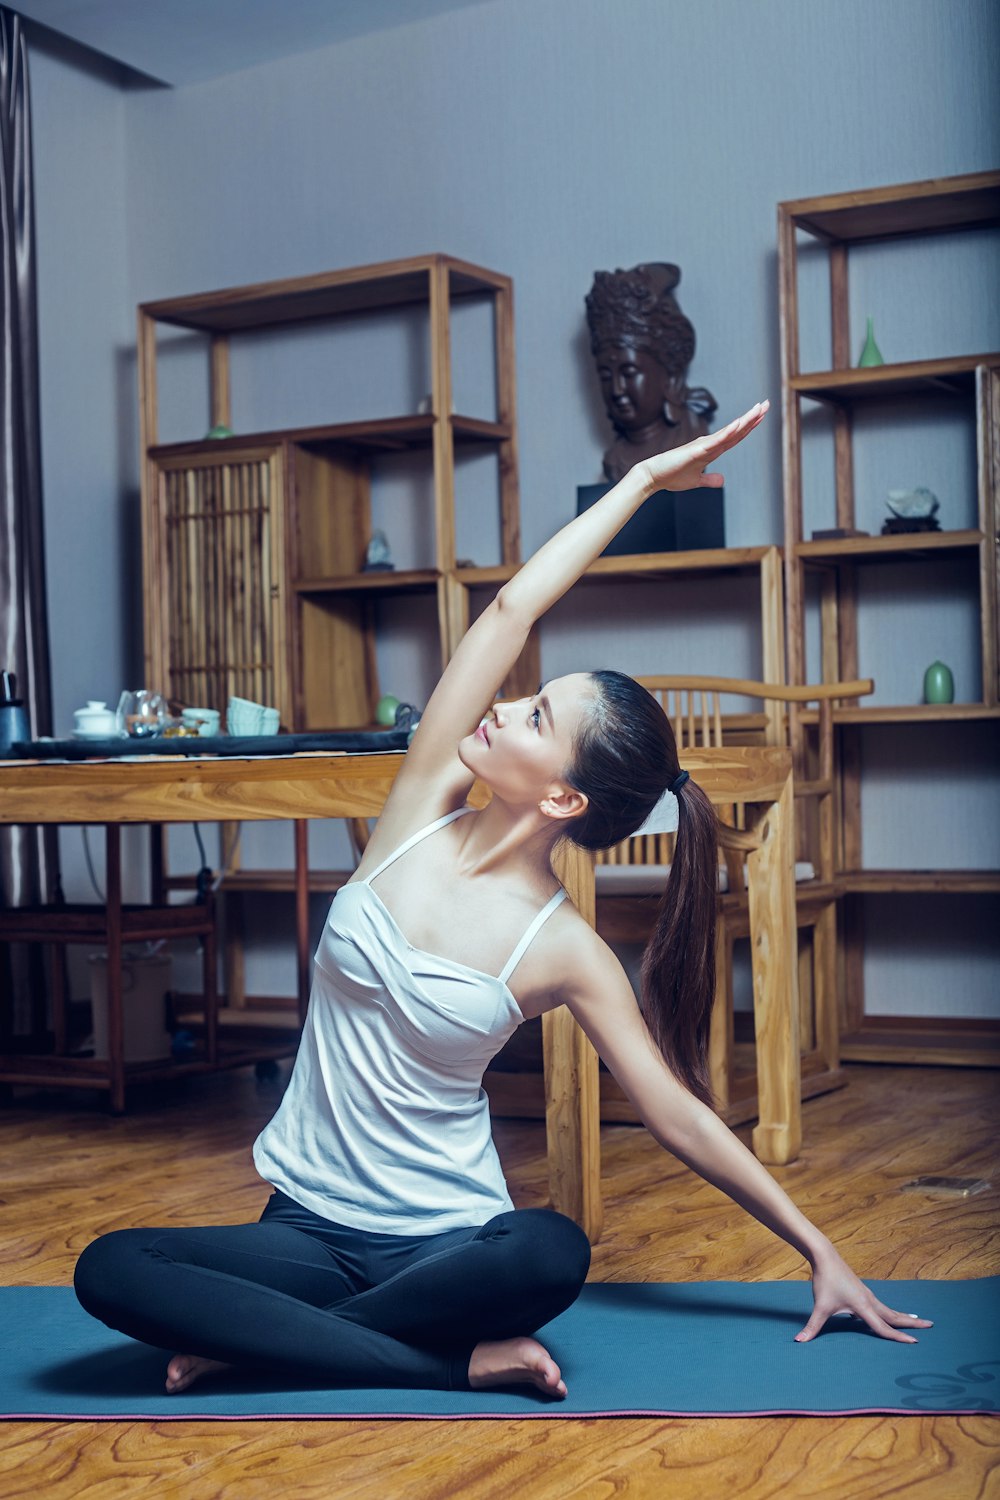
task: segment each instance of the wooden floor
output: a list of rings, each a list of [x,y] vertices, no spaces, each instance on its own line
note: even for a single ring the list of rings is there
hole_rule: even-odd
[[[363,1500],[562,1500],[566,1497],[763,1500],[767,1497],[843,1497],[847,1500],[970,1500],[1000,1495],[1000,1422],[994,1417],[906,1417],[423,1422],[7,1423],[0,1446],[0,1496],[70,1500],[207,1497]],[[76,1255],[99,1232],[142,1223],[236,1222],[256,1216],[266,1195],[250,1164],[249,1143],[278,1102],[278,1084],[259,1085],[250,1071],[189,1080],[134,1104],[127,1118],[112,1119],[84,1096],[18,1100],[0,1116],[3,1193],[2,1280],[8,1284],[67,1284]],[[774,1173],[811,1218],[831,1234],[860,1274],[875,1277],[973,1277],[998,1271],[998,1190],[960,1201],[900,1193],[900,1185],[919,1175],[982,1175],[1000,1181],[997,1073],[854,1066],[849,1088],[805,1105],[805,1148],[799,1161]],[[595,1251],[592,1280],[768,1279],[803,1276],[797,1255],[663,1153],[640,1129],[618,1125],[603,1132],[606,1235]],[[546,1202],[542,1126],[500,1121],[497,1136],[515,1200],[524,1207]]]

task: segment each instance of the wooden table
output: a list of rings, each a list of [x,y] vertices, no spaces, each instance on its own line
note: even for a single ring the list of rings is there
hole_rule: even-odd
[[[64,763],[0,761],[0,822],[12,824],[120,824],[377,817],[403,756],[397,753],[373,754],[312,754],[252,759],[151,757],[147,759]],[[793,873],[791,754],[786,749],[763,747],[687,751],[684,765],[716,803],[744,805],[750,812],[760,844],[748,853],[750,923],[758,1062],[760,1116],[752,1137],[755,1151],[764,1162],[782,1164],[795,1158],[801,1141],[797,978]],[[593,1241],[599,1237],[602,1223],[597,1055],[563,1007],[544,1016],[546,1120],[552,1205],[581,1223]],[[568,847],[557,866],[570,895],[588,921],[594,922],[593,859],[581,851]],[[303,912],[307,898],[307,870],[299,871],[297,898]],[[123,1088],[120,1040],[113,1061]],[[0,1065],[0,1081],[12,1075]]]

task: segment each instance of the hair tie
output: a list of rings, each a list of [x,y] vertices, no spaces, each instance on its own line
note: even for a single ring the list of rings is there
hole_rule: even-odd
[[[669,791],[676,796],[689,779],[689,772],[686,770],[681,770],[676,778],[669,786]]]

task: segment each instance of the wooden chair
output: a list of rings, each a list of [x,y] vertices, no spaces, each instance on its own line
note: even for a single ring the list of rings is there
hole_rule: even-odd
[[[834,771],[833,704],[872,692],[871,680],[792,687],[738,679],[670,675],[638,679],[656,696],[675,729],[681,765],[688,747],[767,744],[792,747],[796,817],[796,903],[802,1048],[802,1094],[805,1098],[844,1084],[839,1058],[836,875],[840,862],[840,822]],[[733,944],[750,934],[744,867],[747,852],[755,843],[752,829],[736,826],[744,820],[721,811],[716,993],[710,1041],[711,1082],[721,1114],[731,1125],[755,1117],[757,1084],[752,1044],[752,1013],[734,1011]],[[597,929],[608,942],[645,942],[672,859],[672,835],[636,836],[599,855],[596,871]],[[613,1079],[602,1077],[602,1120],[631,1120],[635,1115]],[[744,701],[723,714],[722,699],[735,697]]]

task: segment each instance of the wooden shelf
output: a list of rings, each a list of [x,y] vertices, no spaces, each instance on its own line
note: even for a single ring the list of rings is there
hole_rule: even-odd
[[[293,1049],[297,1044],[301,1029],[295,997],[288,997],[287,1004],[264,1005],[258,1001],[238,1007],[221,1004],[218,1014],[219,1033],[231,1044],[237,1033],[251,1036],[276,1032],[294,1035]],[[201,1014],[197,1009],[189,1010],[184,1005],[188,997],[178,996],[175,1001],[177,1007],[176,1018],[178,1024],[198,1035],[203,1025]]]
[[[107,942],[108,913],[105,905],[66,903],[68,904],[10,908],[0,913],[0,941],[41,942],[65,944]],[[167,940],[203,935],[213,930],[214,917],[210,908],[200,903],[168,906],[123,906],[121,912],[122,942]]]
[[[839,403],[882,400],[889,396],[937,393],[971,395],[974,389],[976,369],[980,366],[1000,366],[1000,353],[984,353],[951,358],[926,360],[870,367],[805,373],[789,378],[788,385],[791,390],[811,399]]]
[[[856,894],[944,894],[989,894],[1000,893],[1000,871],[966,870],[858,870],[840,873],[837,878],[837,886],[842,892]]]
[[[520,564],[502,565],[504,564],[489,566],[460,566],[456,568],[454,576],[457,582],[470,587],[496,585],[509,581],[519,570]]]
[[[961,1066],[994,1068],[1000,1066],[1000,1022],[991,1020],[880,1016],[866,1016],[861,1029],[842,1035],[840,1050],[844,1062],[886,1062],[894,1064]]]
[[[582,580],[612,577],[655,577],[672,573],[704,573],[720,571],[756,570],[771,548],[763,545],[753,547],[704,549],[678,552],[619,555],[599,558],[582,574]],[[456,580],[471,587],[501,584],[517,573],[517,566],[460,567],[455,574]]]
[[[795,555],[800,558],[822,560],[842,558],[860,562],[868,560],[877,561],[887,558],[922,557],[929,553],[944,551],[976,551],[983,541],[983,534],[978,528],[935,532],[910,533],[903,535],[879,535],[812,540],[795,544]]]
[[[873,239],[888,239],[912,234],[959,230],[1000,224],[1000,172],[983,172],[945,179],[935,179],[785,202],[779,208],[799,229],[825,241],[849,243]]]
[[[298,1047],[298,1033],[291,1034],[293,1022],[289,1022],[289,1036],[257,1039],[220,1038],[217,1063],[210,1065],[199,1045],[193,1055],[147,1062],[127,1062],[125,1069],[126,1086],[246,1066],[293,1056]],[[110,1086],[107,1060],[69,1055],[7,1053],[0,1056],[0,1081],[9,1085],[32,1086],[46,1090],[55,1088],[80,1087],[108,1090]]]
[[[927,704],[901,705],[876,705],[861,707],[833,708],[834,723],[849,725],[934,722],[946,723],[953,722],[985,721],[1000,718],[1000,707],[979,703],[954,703],[945,705]],[[800,710],[799,717],[802,724],[818,723],[818,711],[814,709]]]
[[[622,555],[598,558],[586,571],[584,578],[657,576],[674,572],[697,572],[732,571],[756,569],[770,549],[767,545],[753,547],[705,549],[678,552]]]
[[[380,419],[239,434],[219,439],[202,438],[150,447],[150,456],[161,461],[211,457],[232,458],[248,449],[269,450],[285,442],[311,449],[365,448],[373,451],[394,452],[432,447],[437,418],[429,412]],[[453,414],[450,421],[456,447],[495,444],[511,440],[510,424]]]
[[[294,893],[296,888],[296,877],[294,869],[261,869],[235,870],[226,875],[218,888],[219,892],[263,892]],[[333,894],[349,881],[353,872],[340,870],[319,870],[311,868],[308,873],[308,887],[311,893]],[[170,876],[166,883],[170,889],[191,889],[196,884],[197,876],[192,875]]]
[[[302,579],[293,585],[294,592],[301,595],[332,593],[353,593],[386,592],[393,593],[426,591],[434,589],[441,574],[435,569],[377,571],[324,578]]]
[[[509,441],[512,436],[510,424],[465,416],[453,415],[450,419],[456,445],[481,443],[488,444]]]
[[[834,721],[839,724],[949,722],[997,719],[1000,715],[1000,707],[977,703],[955,703],[946,705],[921,704],[913,705],[891,705],[834,709]]]
[[[447,268],[452,298],[486,294],[510,286],[509,279],[447,255],[433,254],[335,271],[289,280],[268,282],[143,304],[139,311],[158,322],[210,333],[223,333],[279,326],[302,321],[329,318],[429,302],[429,277],[434,269]]]

